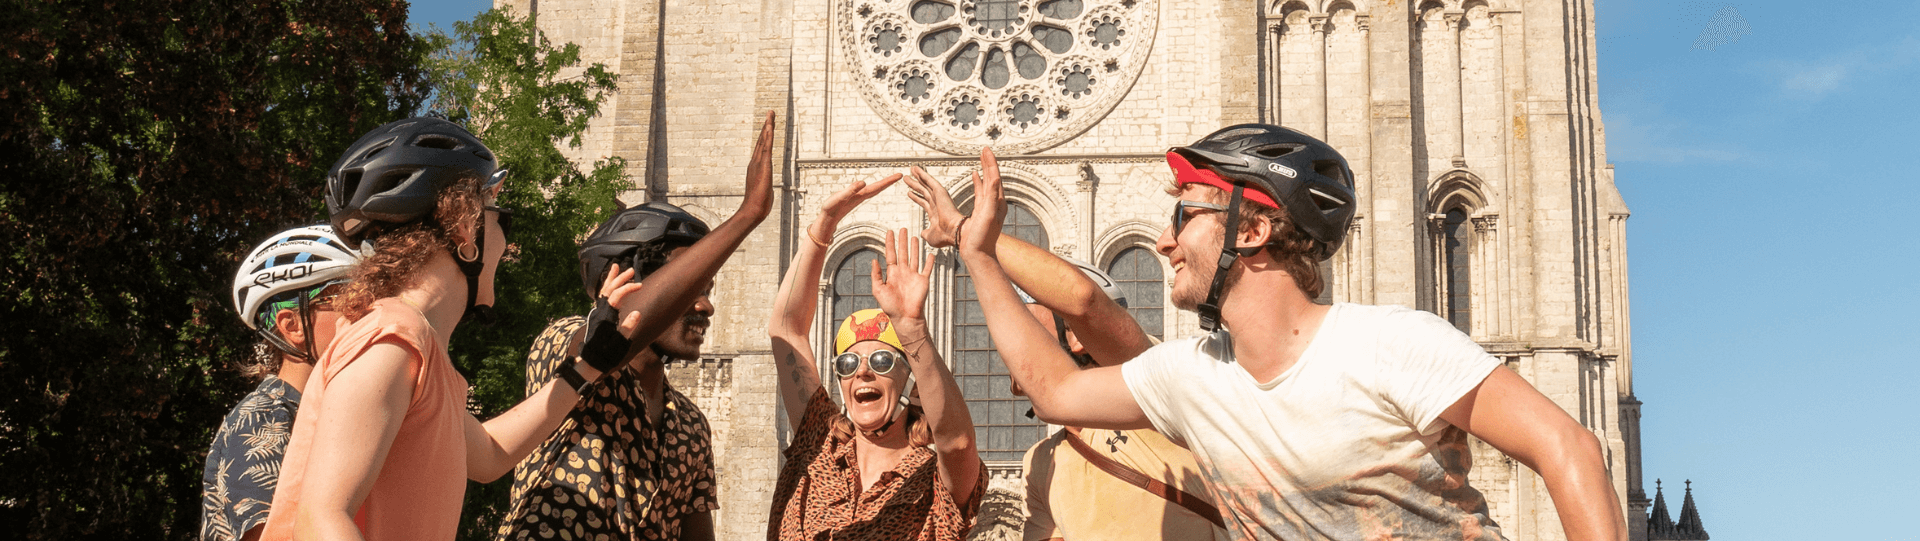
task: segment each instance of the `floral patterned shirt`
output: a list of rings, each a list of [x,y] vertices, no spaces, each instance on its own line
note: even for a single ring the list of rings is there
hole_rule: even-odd
[[[955,501],[949,488],[940,480],[934,451],[927,447],[915,448],[871,487],[863,491],[853,441],[838,441],[831,436],[833,419],[841,415],[823,387],[813,394],[792,443],[785,452],[786,461],[775,488],[769,538],[774,541],[857,540],[949,541],[962,539],[973,526],[987,482],[988,471],[982,464],[974,490],[965,501]]]
[[[204,541],[229,541],[242,537],[246,531],[266,521],[300,398],[300,392],[277,376],[270,375],[228,413],[213,440],[203,474],[203,501],[200,539]]]
[[[718,509],[710,430],[703,413],[690,400],[666,383],[660,427],[653,426],[647,419],[644,395],[638,381],[639,367],[630,364],[588,384],[580,400],[554,434],[515,468],[510,509],[498,530],[497,539],[621,539],[679,539],[688,516]],[[532,394],[547,383],[566,357],[573,336],[584,326],[584,318],[572,317],[553,322],[537,339],[527,361],[527,393]]]

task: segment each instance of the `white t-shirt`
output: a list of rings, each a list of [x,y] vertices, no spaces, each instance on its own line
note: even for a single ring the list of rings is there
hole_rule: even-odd
[[[1401,307],[1335,304],[1297,363],[1271,381],[1259,382],[1231,359],[1231,345],[1217,335],[1166,342],[1122,366],[1125,383],[1156,429],[1191,448],[1235,539],[1447,539],[1498,540],[1504,537],[1488,515],[1484,497],[1466,483],[1472,460],[1465,433],[1438,417],[1502,363],[1438,316]]]

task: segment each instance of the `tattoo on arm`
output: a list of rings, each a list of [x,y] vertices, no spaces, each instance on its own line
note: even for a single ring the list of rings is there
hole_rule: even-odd
[[[799,367],[795,355],[791,352],[787,353],[785,361],[789,369],[789,377],[796,385],[802,383],[802,379],[799,374]]]

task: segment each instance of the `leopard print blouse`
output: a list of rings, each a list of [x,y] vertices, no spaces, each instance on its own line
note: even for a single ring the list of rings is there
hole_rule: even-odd
[[[710,431],[705,417],[691,401],[667,384],[660,427],[648,423],[636,365],[629,365],[588,384],[580,400],[554,434],[515,468],[510,510],[497,532],[496,539],[620,539],[679,539],[684,521],[691,515],[718,509]],[[558,320],[541,333],[528,357],[527,378],[529,395],[545,384],[565,358],[572,337],[584,325],[581,317]]]
[[[894,469],[883,474],[873,487],[862,492],[853,442],[831,438],[833,420],[841,414],[823,387],[814,393],[792,443],[785,452],[786,461],[776,484],[768,538],[773,541],[867,540],[948,541],[963,539],[974,523],[987,482],[987,468],[979,467],[979,480],[967,501],[955,501],[949,488],[939,478],[935,452],[926,447],[915,448]]]

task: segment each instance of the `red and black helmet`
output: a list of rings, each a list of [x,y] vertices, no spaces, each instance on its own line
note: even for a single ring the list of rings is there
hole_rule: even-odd
[[[325,199],[333,228],[350,246],[393,226],[407,224],[430,216],[436,207],[439,189],[468,177],[481,179],[483,190],[503,180],[495,156],[476,136],[457,124],[445,120],[425,117],[400,120],[380,126],[353,143],[330,170]]]
[[[1337,251],[1356,212],[1356,201],[1353,175],[1345,159],[1329,145],[1315,138],[1285,127],[1263,124],[1240,124],[1216,131],[1190,145],[1169,149],[1168,160],[1180,185],[1197,182],[1212,185],[1231,192],[1235,184],[1256,189],[1245,192],[1246,199],[1275,208],[1284,208],[1298,229],[1325,245],[1325,249],[1314,256],[1319,259],[1328,259]]]

